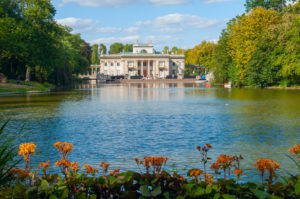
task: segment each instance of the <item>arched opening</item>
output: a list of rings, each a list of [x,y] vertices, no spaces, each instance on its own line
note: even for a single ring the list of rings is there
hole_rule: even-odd
[[[148,52],[144,49],[139,52],[142,54],[144,54]]]

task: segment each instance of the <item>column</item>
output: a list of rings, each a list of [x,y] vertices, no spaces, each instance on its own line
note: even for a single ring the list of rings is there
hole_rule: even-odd
[[[156,61],[153,61],[153,78],[156,79],[156,65],[157,67]]]
[[[144,76],[144,65],[143,67],[144,61],[141,61],[141,76]]]
[[[150,73],[150,60],[147,60],[147,75],[149,78],[151,74]]]
[[[135,62],[134,69],[133,70],[135,71],[135,75],[137,73],[138,69],[138,60],[135,60]]]

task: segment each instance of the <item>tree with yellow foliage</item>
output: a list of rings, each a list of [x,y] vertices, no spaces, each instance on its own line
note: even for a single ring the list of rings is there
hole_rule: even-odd
[[[264,31],[268,29],[269,25],[279,23],[279,12],[272,10],[267,10],[261,7],[253,9],[250,13],[245,14],[236,20],[232,27],[232,30],[229,39],[228,43],[229,47],[229,54],[232,58],[236,65],[237,69],[237,73],[239,77],[239,82],[244,83],[246,76],[248,64],[255,49],[255,46],[259,38],[260,38]]]

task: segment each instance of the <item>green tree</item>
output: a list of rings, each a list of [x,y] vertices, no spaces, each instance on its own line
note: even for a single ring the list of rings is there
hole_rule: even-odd
[[[178,52],[178,48],[176,46],[172,47],[172,48],[171,52],[175,54]]]
[[[124,47],[122,43],[120,43],[116,42],[116,43],[111,44],[110,48],[110,52],[108,53],[113,54],[117,54],[121,52],[122,52],[122,51]]]
[[[167,46],[165,46],[163,50],[164,55],[165,54],[168,54],[169,52],[169,47]]]
[[[246,0],[245,7],[247,12],[252,11],[250,10],[258,7],[262,7],[266,9],[272,9],[280,12],[281,11],[286,7],[288,2],[294,2],[297,0]]]
[[[105,45],[101,43],[100,46],[100,54],[106,54],[107,53],[107,49]]]
[[[133,52],[133,44],[126,44],[123,49],[124,49],[125,52]]]
[[[94,64],[99,64],[99,60],[98,49],[98,45],[96,44],[94,44],[92,48],[93,50],[91,58],[91,63]]]
[[[263,7],[259,7],[252,10],[250,14],[239,17],[234,23],[231,28],[232,30],[229,39],[228,43],[229,49],[229,53],[232,58],[236,64],[238,71],[239,80],[243,85],[245,82],[248,64],[255,49],[255,45],[263,33],[263,32],[267,30],[270,25],[275,24],[279,22],[279,13],[275,11],[271,10],[265,10]]]
[[[282,17],[280,23],[269,27],[265,33],[260,39],[256,46],[256,50],[254,52],[251,60],[249,64],[248,73],[248,80],[250,85],[264,87],[274,85],[290,86],[300,83],[300,41],[299,37],[300,27],[300,14],[285,12]],[[299,3],[294,6],[299,6]]]

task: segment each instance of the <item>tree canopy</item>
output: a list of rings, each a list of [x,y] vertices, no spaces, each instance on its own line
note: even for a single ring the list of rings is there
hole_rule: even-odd
[[[91,52],[88,44],[77,35],[72,35],[70,28],[56,24],[54,17],[56,11],[49,0],[3,0],[0,4],[0,72],[10,78],[31,79],[42,82],[46,81],[58,84],[69,84],[72,80],[72,74],[86,71],[89,65]]]

